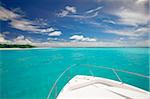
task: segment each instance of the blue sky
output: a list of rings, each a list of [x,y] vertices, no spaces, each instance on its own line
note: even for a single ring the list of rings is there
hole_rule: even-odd
[[[48,44],[48,45],[61,43],[61,44],[65,45],[65,43],[70,44],[78,44],[82,46],[141,46],[148,46],[149,40],[148,36],[149,30],[149,26],[148,5],[148,0],[2,0],[0,8],[0,21],[1,25],[0,38],[0,43],[20,43],[18,44],[28,43],[40,45]]]

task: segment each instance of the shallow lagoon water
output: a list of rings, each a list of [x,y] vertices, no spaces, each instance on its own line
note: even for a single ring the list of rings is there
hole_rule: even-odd
[[[91,74],[91,72],[89,72],[89,68],[83,66],[85,65],[89,65],[104,66],[134,72],[149,76],[149,57],[150,55],[149,48],[47,48],[45,49],[39,49],[17,50],[6,50],[0,51],[0,58],[1,86],[1,99],[44,99],[47,97],[48,93],[54,82],[57,78],[67,67],[75,64],[77,66],[71,70],[61,79],[57,85],[58,91],[59,92],[69,79],[78,74],[92,75]],[[149,84],[148,79],[143,78],[129,75],[124,73],[118,73],[122,80],[126,83],[136,86],[145,90],[149,90]],[[99,76],[111,79],[118,80],[115,76],[112,71],[100,69],[93,68],[91,69],[90,70],[95,76]]]

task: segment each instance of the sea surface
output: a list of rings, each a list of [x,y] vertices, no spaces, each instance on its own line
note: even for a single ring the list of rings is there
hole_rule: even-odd
[[[46,99],[47,96],[51,88],[55,81],[64,70],[70,66],[74,66],[75,67],[69,70],[59,81],[55,90],[55,93],[53,92],[50,99],[55,99],[54,96],[58,94],[58,93],[67,82],[71,78],[76,75],[91,75],[103,77],[111,79],[118,80],[114,73],[110,70],[87,67],[90,66],[102,66],[107,67],[139,73],[144,75],[149,76],[149,61],[150,53],[149,48],[47,48],[45,49],[36,49],[14,50],[1,50],[0,53],[0,91],[1,99]],[[145,78],[131,75],[125,73],[117,72],[123,82],[141,88],[145,90],[150,91],[149,86],[149,80]]]

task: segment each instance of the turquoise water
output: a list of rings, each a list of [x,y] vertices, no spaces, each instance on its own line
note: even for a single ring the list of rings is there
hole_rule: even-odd
[[[60,74],[61,73],[69,66],[76,64],[77,66],[71,70],[65,75],[70,75],[68,76],[64,76],[62,80],[57,84],[58,88],[58,92],[59,91],[69,79],[75,75],[79,74],[83,74],[90,75],[89,68],[83,66],[86,64],[90,65],[94,65],[110,67],[118,69],[125,70],[138,73],[149,76],[149,59],[150,53],[148,48],[49,48],[47,49],[41,49],[19,50],[6,50],[0,51],[0,62],[1,88],[1,99],[45,99],[48,94],[48,93],[54,82]],[[136,86],[145,90],[149,90],[149,84],[148,79],[136,77],[137,76],[130,76],[124,73],[118,73],[122,80],[126,83]],[[94,68],[96,69],[91,69],[94,75],[108,78],[112,79],[117,80],[112,71],[106,70],[101,70]]]

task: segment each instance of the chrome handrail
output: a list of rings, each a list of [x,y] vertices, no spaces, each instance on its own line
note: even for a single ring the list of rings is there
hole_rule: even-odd
[[[69,70],[76,65],[71,65],[73,66],[70,66],[62,72],[56,80],[48,94],[47,98],[45,99],[49,99],[51,95],[54,88],[56,87],[57,83],[62,76]]]
[[[108,67],[101,66],[91,65],[93,66],[86,64],[88,65],[84,64],[86,66],[90,67],[101,68],[105,69],[114,70],[116,71],[125,73],[137,76],[145,78],[149,78],[150,80],[150,76],[146,76],[142,74],[131,72],[124,70],[116,69]]]
[[[116,69],[108,67],[103,66],[91,65],[87,64],[83,64],[82,68],[83,66],[86,67],[84,66],[89,67],[100,68],[110,70],[114,71],[113,72],[116,76],[119,81],[123,84],[123,82],[121,78],[119,76],[117,72],[121,72],[126,73],[128,74],[137,76],[145,78],[150,79],[150,76],[146,76],[142,74],[131,72],[123,70]],[[63,71],[58,77],[54,83],[51,89],[48,94],[47,98],[45,99],[49,99],[52,93],[58,82],[64,74],[72,68],[76,66],[76,64],[75,64],[71,66],[70,66]],[[90,70],[91,75],[94,76],[93,72]],[[57,96],[56,94],[55,96]]]
[[[123,85],[123,81],[122,80],[115,70],[116,69],[112,69],[112,70],[120,82],[122,82]]]

